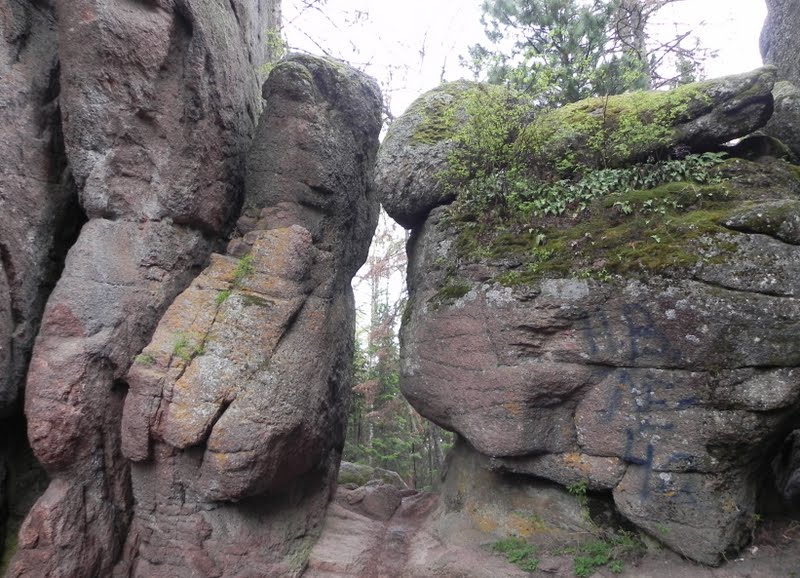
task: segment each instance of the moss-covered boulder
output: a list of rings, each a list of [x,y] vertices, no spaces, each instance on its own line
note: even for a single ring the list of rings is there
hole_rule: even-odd
[[[522,131],[521,136],[535,160],[545,171],[555,169],[559,176],[567,176],[595,168],[624,166],[653,157],[662,156],[679,146],[694,152],[708,151],[734,138],[746,135],[765,125],[773,113],[772,90],[776,75],[774,67],[765,67],[755,71],[682,86],[670,91],[636,92],[622,95],[587,99],[541,115]]]
[[[398,223],[409,228],[420,222],[432,208],[453,201],[454,192],[444,187],[439,174],[446,169],[448,158],[455,146],[454,138],[460,129],[469,119],[468,104],[473,99],[481,100],[491,95],[511,95],[506,89],[464,81],[459,81],[445,84],[421,96],[393,123],[380,148],[376,171],[376,184],[381,201],[386,210]]]
[[[365,486],[368,482],[376,480],[392,485],[401,490],[408,489],[408,486],[397,472],[392,471],[357,463],[342,461],[340,467],[337,480],[339,485],[354,484],[357,486]]]
[[[531,99],[502,88],[464,82],[446,84],[422,96],[393,124],[379,152],[376,182],[381,200],[388,213],[404,227],[419,225],[432,208],[450,203],[472,178],[484,173],[500,174],[514,182],[576,178],[598,168],[621,167],[638,161],[710,150],[732,139],[748,134],[766,124],[773,111],[774,67],[767,67],[748,73],[683,86],[670,92],[643,92],[585,100],[551,111],[537,111]]]

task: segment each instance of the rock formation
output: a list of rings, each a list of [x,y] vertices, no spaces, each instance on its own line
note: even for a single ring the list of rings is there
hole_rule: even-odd
[[[800,7],[797,3],[784,0],[767,0],[768,16],[761,34],[761,52],[765,63],[776,66],[780,82],[776,83],[774,92],[775,102],[775,113],[769,123],[764,129],[765,133],[780,140],[791,150],[795,161],[800,160],[800,88],[800,67],[797,56],[800,45],[800,36],[796,33],[800,22]]]
[[[28,373],[25,408],[32,448],[53,481],[30,513],[20,533],[19,550],[10,575],[107,575],[119,552],[130,517],[131,501],[128,467],[119,450],[119,424],[126,387],[124,376],[133,357],[141,350],[167,305],[195,275],[213,247],[209,239],[223,234],[241,198],[243,155],[252,137],[261,103],[256,69],[263,59],[260,39],[249,34],[250,21],[261,21],[256,6],[208,2],[120,3],[111,5],[89,0],[56,3],[61,115],[66,157],[87,222],[67,258],[65,268],[47,304]]]
[[[559,159],[570,153],[577,168],[595,168],[599,165],[596,152],[586,141],[589,135],[603,131],[618,136],[618,143],[611,139],[604,151],[603,166],[623,166],[670,148],[686,146],[697,152],[713,149],[716,145],[749,133],[765,124],[773,112],[772,88],[775,80],[775,69],[766,67],[758,71],[685,86],[667,93],[641,93],[585,100],[542,114],[531,112],[531,117],[520,138],[539,142],[538,161],[544,170],[556,173]],[[381,147],[381,161],[375,171],[382,202],[390,215],[405,228],[420,225],[431,208],[453,201],[454,193],[445,189],[439,177],[448,167],[448,156],[455,146],[453,139],[459,127],[468,122],[470,117],[488,113],[480,102],[492,97],[505,99],[514,104],[523,99],[501,88],[460,81],[446,84],[419,97],[393,125]],[[625,111],[635,111],[636,122],[654,126],[664,123],[663,129],[637,135],[619,125],[619,114]]]
[[[48,2],[11,2],[0,5],[0,30],[2,34],[0,66],[0,186],[0,438],[0,552],[6,539],[6,512],[13,517],[20,515],[18,503],[24,503],[24,486],[37,487],[28,477],[29,452],[15,444],[25,439],[21,399],[26,371],[46,300],[63,266],[64,255],[84,220],[65,156],[59,101],[60,86],[57,30],[52,5]],[[16,520],[8,529],[9,536],[16,530]],[[17,503],[6,505],[7,494]]]
[[[585,218],[577,204],[561,216],[482,224],[483,215],[463,217],[447,207],[432,208],[448,201],[426,187],[437,179],[416,161],[419,148],[411,135],[440,121],[441,107],[419,116],[419,102],[386,138],[392,147],[379,153],[379,187],[391,215],[404,224],[416,224],[409,245],[409,302],[401,332],[401,390],[420,413],[463,437],[497,471],[552,480],[564,485],[583,484],[589,490],[607,494],[626,518],[679,553],[707,564],[716,564],[747,541],[758,497],[770,482],[761,476],[800,416],[800,307],[795,280],[798,275],[797,205],[800,185],[795,168],[779,160],[754,163],[733,158],[718,167],[719,179],[711,184],[672,183],[641,191],[617,192],[587,203]],[[669,140],[656,139],[616,166],[632,163],[646,151],[681,144],[702,151],[758,128],[771,114],[771,70],[684,88],[694,93],[726,94],[724,101],[709,102],[697,118],[680,118]],[[574,142],[588,142],[592,136],[568,125],[559,129]],[[468,119],[461,118],[442,138],[449,139]],[[570,105],[567,109],[590,110],[590,101]],[[750,110],[743,125],[731,112]],[[740,86],[743,95],[713,87]],[[682,130],[681,123],[713,130]],[[549,113],[563,120],[569,117],[563,110]],[[570,147],[551,146],[548,155]]]
[[[351,384],[355,310],[350,281],[364,260],[377,221],[378,205],[370,184],[380,126],[380,94],[374,81],[336,62],[297,55],[277,65],[265,86],[266,110],[248,160],[246,209],[226,255],[212,255],[211,263],[169,307],[152,339],[126,377],[130,385],[123,418],[123,453],[133,461],[133,489],[136,507],[122,567],[133,576],[232,576],[243,572],[263,576],[290,576],[302,571],[334,487],[344,436],[346,401]]]
[[[778,70],[779,78],[800,86],[800,63],[797,56],[800,51],[800,37],[797,33],[797,28],[800,23],[800,5],[791,0],[766,0],[768,14],[761,34],[760,45],[761,53],[765,63],[775,65]]]

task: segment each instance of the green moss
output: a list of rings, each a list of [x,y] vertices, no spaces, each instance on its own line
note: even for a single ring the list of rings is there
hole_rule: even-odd
[[[239,259],[239,260],[233,274],[233,280],[232,282],[234,287],[239,287],[243,281],[255,271],[253,263],[254,259],[253,255],[249,254]]]
[[[405,304],[401,319],[401,322],[404,327],[406,325],[410,322],[413,311],[415,301],[413,297],[409,297]]]
[[[300,573],[307,567],[311,554],[314,543],[313,537],[305,536],[294,540],[291,546],[288,558],[288,566],[293,572]]]
[[[410,107],[406,114],[419,117],[419,121],[410,139],[414,142],[433,145],[447,139],[453,139],[463,130],[465,121],[467,126],[473,121],[466,120],[471,116],[475,116],[476,108],[481,109],[481,104],[503,95],[509,95],[508,90],[501,87],[464,81],[459,81],[444,84],[416,100]]]
[[[244,306],[247,307],[253,306],[264,307],[269,307],[275,304],[271,301],[255,295],[249,294],[243,294],[242,297]]]
[[[536,159],[540,166],[538,173],[540,177],[568,177],[601,167],[618,167],[637,160],[644,160],[651,155],[667,148],[677,141],[676,125],[710,106],[711,98],[707,93],[709,86],[699,82],[670,91],[635,92],[616,96],[586,99],[543,114],[523,129],[520,139],[521,147],[526,153],[526,157]],[[555,175],[548,172],[556,168]]]
[[[135,357],[135,363],[148,366],[153,365],[156,361],[153,355],[143,353]]]
[[[537,219],[516,233],[512,230],[497,231],[492,221],[459,228],[457,223],[458,239],[456,246],[461,258],[469,260],[510,257],[523,262],[518,268],[501,273],[494,281],[507,286],[530,284],[544,277],[563,277],[570,276],[608,280],[614,275],[628,275],[659,273],[689,269],[701,261],[722,262],[736,250],[736,244],[730,240],[733,233],[720,223],[741,208],[740,194],[724,185],[697,185],[690,183],[671,183],[651,190],[640,190],[606,196],[593,202],[581,219]]]
[[[232,291],[228,290],[219,291],[216,297],[215,300],[216,305],[219,306],[223,304],[230,296]]]
[[[441,302],[456,300],[466,295],[472,289],[468,282],[456,279],[450,279],[448,283],[437,293],[434,299]]]

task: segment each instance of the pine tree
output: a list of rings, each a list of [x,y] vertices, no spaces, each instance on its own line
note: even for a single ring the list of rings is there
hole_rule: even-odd
[[[477,77],[484,74],[490,83],[509,85],[535,97],[540,104],[554,106],[576,101],[590,96],[616,94],[632,90],[653,88],[693,80],[701,61],[709,55],[696,45],[686,48],[691,32],[684,32],[664,42],[650,42],[648,26],[655,14],[665,6],[681,0],[486,0],[483,4],[483,22],[490,46],[476,45],[469,48],[470,66]]]

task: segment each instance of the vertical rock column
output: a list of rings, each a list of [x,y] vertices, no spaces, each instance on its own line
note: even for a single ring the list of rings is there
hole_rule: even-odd
[[[351,279],[364,261],[377,222],[378,204],[373,191],[373,170],[381,121],[381,97],[375,81],[335,61],[295,55],[275,67],[263,89],[267,105],[249,158],[244,216],[238,221],[238,236],[171,305],[154,336],[128,374],[130,386],[123,419],[123,451],[133,462],[133,489],[137,508],[118,575],[147,577],[220,576],[290,576],[302,573],[332,493],[344,438],[347,398],[351,383],[355,315]]]
[[[7,533],[9,545],[15,542],[11,537],[18,527],[21,506],[36,489],[37,469],[30,467],[21,402],[26,370],[47,297],[56,281],[68,246],[82,223],[76,192],[71,183],[65,161],[63,141],[60,129],[58,44],[53,5],[48,2],[17,0],[0,3],[0,559],[4,559]]]
[[[130,470],[120,451],[119,430],[126,385],[124,378],[132,359],[148,341],[163,311],[204,265],[215,239],[224,235],[240,204],[244,153],[252,138],[260,103],[257,68],[262,64],[263,40],[252,31],[266,29],[267,0],[256,2],[198,0],[107,2],[103,0],[61,0],[55,4],[60,65],[60,98],[66,156],[88,221],[66,259],[65,269],[47,304],[28,373],[25,405],[31,446],[53,480],[22,526],[18,549],[9,576],[108,576],[121,548],[131,516]]]

